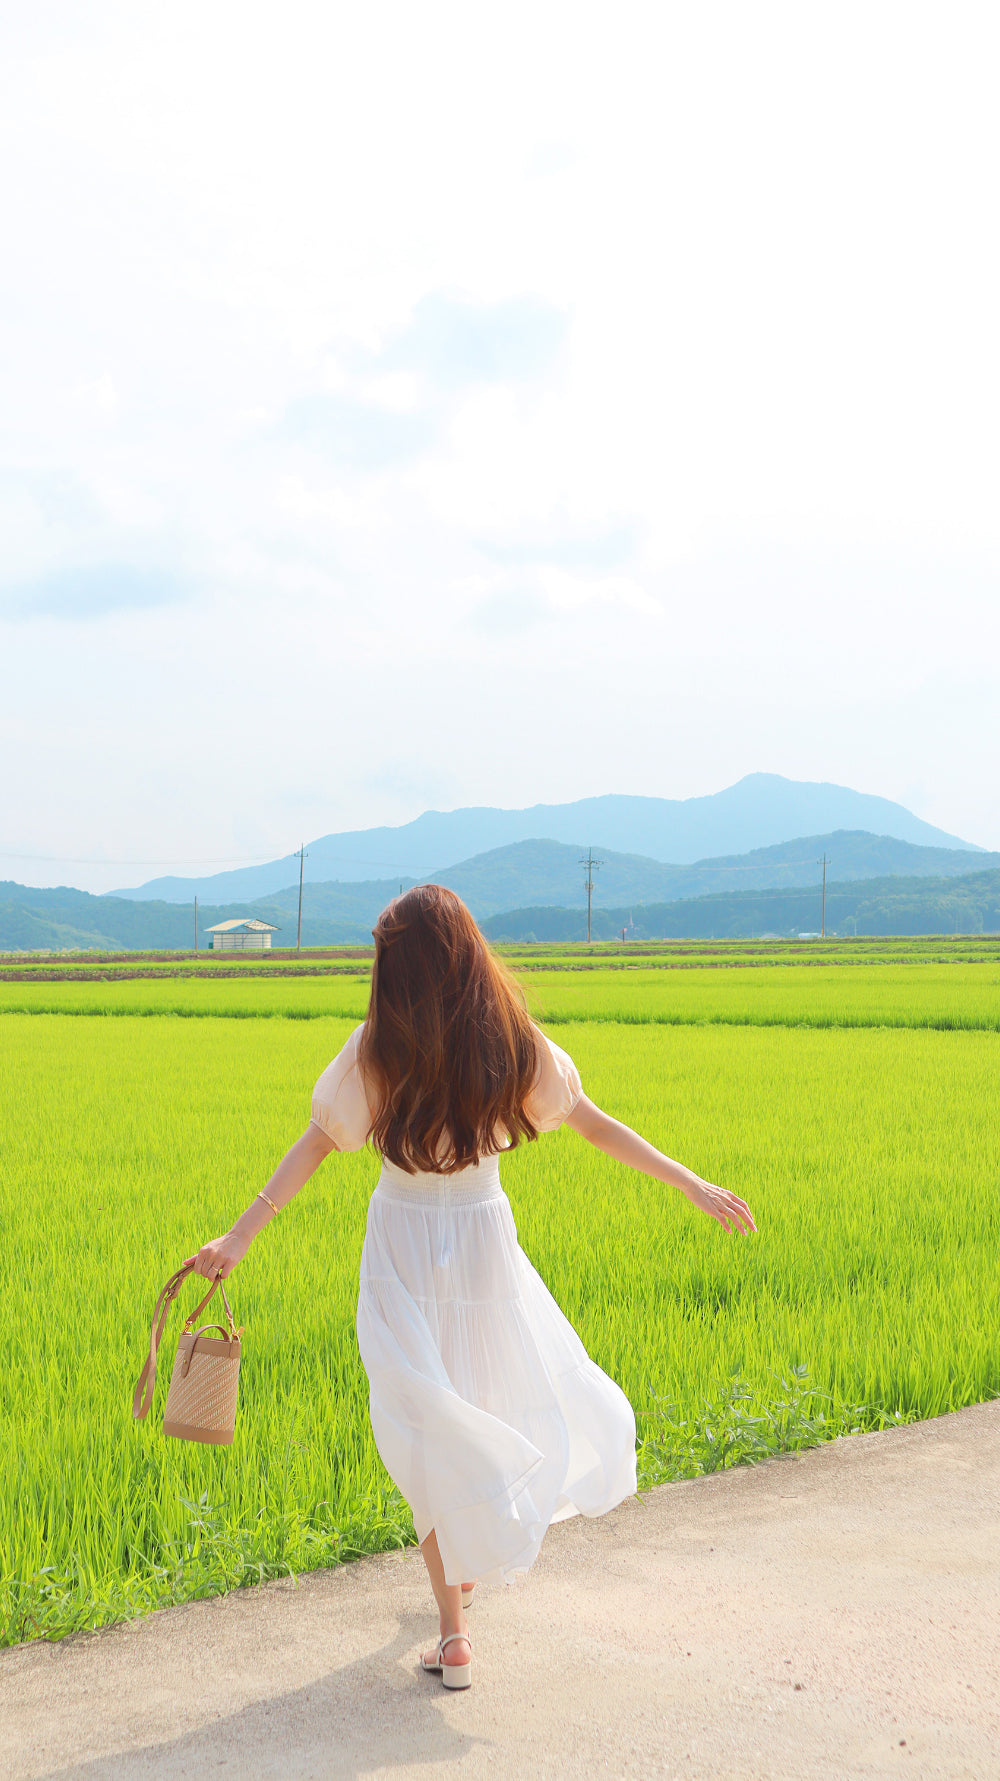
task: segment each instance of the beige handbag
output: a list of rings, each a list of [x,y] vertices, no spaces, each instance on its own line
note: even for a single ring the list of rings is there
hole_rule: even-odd
[[[235,1327],[232,1311],[220,1275],[185,1323],[180,1335],[166,1403],[163,1428],[166,1435],[208,1444],[231,1444],[233,1440],[243,1328]],[[133,1401],[133,1415],[144,1420],[151,1405],[156,1378],[157,1350],[170,1306],[193,1265],[180,1268],[167,1283],[157,1301],[152,1320],[149,1353],[136,1386]],[[221,1292],[229,1327],[229,1334],[219,1325],[205,1325],[195,1331],[193,1325],[218,1288]],[[218,1338],[205,1333],[210,1330],[219,1330]]]

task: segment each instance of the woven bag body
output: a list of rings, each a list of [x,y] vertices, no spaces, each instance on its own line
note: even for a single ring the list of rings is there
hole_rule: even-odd
[[[198,1332],[183,1332],[179,1338],[165,1409],[163,1428],[166,1435],[211,1444],[231,1444],[234,1433],[240,1359],[240,1338],[214,1337]]]
[[[186,1322],[179,1338],[165,1409],[164,1434],[207,1444],[232,1444],[234,1430],[243,1328],[237,1329],[219,1276]],[[186,1266],[173,1275],[158,1298],[151,1326],[149,1353],[135,1389],[132,1412],[139,1420],[147,1416],[152,1400],[157,1368],[157,1352],[169,1307],[192,1267]],[[195,1331],[193,1324],[218,1287],[221,1291],[229,1329],[208,1324]]]

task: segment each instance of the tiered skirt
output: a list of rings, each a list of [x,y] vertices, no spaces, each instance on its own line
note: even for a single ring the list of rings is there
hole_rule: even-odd
[[[377,1448],[389,1474],[410,1506],[421,1542],[435,1529],[447,1582],[512,1580],[532,1565],[549,1524],[576,1514],[601,1516],[636,1490],[635,1419],[625,1394],[593,1361],[518,1243],[513,1217],[494,1156],[454,1176],[408,1175],[385,1163],[369,1207],[361,1271],[356,1333],[369,1382],[371,1423]]]

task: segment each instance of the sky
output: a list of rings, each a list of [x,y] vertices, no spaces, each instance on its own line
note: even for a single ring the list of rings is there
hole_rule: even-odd
[[[0,24],[0,127],[3,137],[0,441],[0,878],[100,889],[284,855],[306,838],[477,803],[515,807],[616,792],[688,798],[760,770],[874,791],[967,840],[1000,849],[997,771],[1000,694],[1000,282],[996,7],[976,4],[795,4],[381,3],[32,3]]]

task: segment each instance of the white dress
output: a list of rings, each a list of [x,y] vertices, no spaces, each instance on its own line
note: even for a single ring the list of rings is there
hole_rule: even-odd
[[[620,1388],[595,1364],[518,1243],[511,1207],[501,1185],[497,1156],[491,1156],[454,1175],[407,1174],[385,1161],[369,1207],[360,1273],[357,1330],[361,1358],[369,1379],[372,1432],[385,1468],[410,1506],[420,1542],[435,1528],[447,1582],[511,1580],[533,1563],[548,1525],[577,1513],[600,1516],[636,1491],[635,1418]],[[311,1116],[339,1150],[359,1150],[369,1135],[371,1116],[356,1062],[359,1026],[315,1085]],[[573,1060],[539,1032],[541,1070],[526,1108],[539,1130],[553,1130],[568,1116],[583,1090]]]

